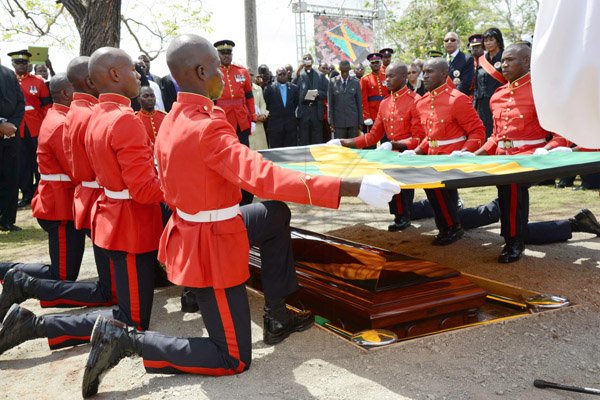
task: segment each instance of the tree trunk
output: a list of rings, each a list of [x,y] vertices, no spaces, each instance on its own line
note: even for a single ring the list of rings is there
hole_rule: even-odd
[[[62,3],[72,16],[80,35],[80,55],[91,55],[97,48],[108,46],[115,47],[119,47],[120,42],[121,0],[62,0]]]

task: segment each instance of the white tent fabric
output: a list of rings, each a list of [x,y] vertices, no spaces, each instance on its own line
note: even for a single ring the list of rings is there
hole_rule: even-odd
[[[600,148],[600,0],[541,0],[533,41],[532,66],[531,64],[533,93],[540,122],[545,129],[560,134],[579,145],[588,148]]]

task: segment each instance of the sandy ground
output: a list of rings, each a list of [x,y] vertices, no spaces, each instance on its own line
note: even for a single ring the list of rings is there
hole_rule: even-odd
[[[293,225],[436,261],[459,270],[532,290],[568,296],[577,305],[563,310],[542,313],[481,327],[476,327],[404,342],[376,350],[364,351],[318,327],[292,336],[277,346],[266,346],[262,341],[262,296],[250,292],[253,326],[253,364],[249,371],[237,376],[219,378],[184,375],[171,376],[146,374],[139,359],[125,359],[106,376],[100,387],[99,399],[522,399],[582,399],[590,396],[571,392],[535,389],[531,383],[537,378],[574,385],[600,387],[600,342],[597,338],[600,325],[600,239],[588,234],[577,234],[567,243],[543,246],[529,246],[523,259],[516,264],[498,265],[495,260],[502,246],[498,224],[468,232],[465,238],[449,247],[439,248],[429,245],[435,232],[432,220],[426,220],[401,233],[387,233],[386,228],[390,218],[386,211],[374,211],[356,201],[344,201],[340,211],[320,210],[293,205]],[[0,399],[71,399],[80,397],[82,371],[89,349],[88,345],[50,353],[45,340],[34,340],[0,355]],[[156,291],[151,329],[183,336],[199,335],[202,324],[199,316],[179,313],[179,289],[173,287]],[[44,261],[47,257],[44,249],[39,247],[23,249],[21,261]],[[81,279],[91,279],[94,271],[92,254],[88,251],[85,256]],[[28,300],[25,306],[40,313],[56,312],[51,309],[41,310],[35,300]],[[586,205],[600,215],[600,205],[596,203]],[[572,210],[564,210],[564,217],[572,215]],[[27,218],[22,210],[18,218]]]

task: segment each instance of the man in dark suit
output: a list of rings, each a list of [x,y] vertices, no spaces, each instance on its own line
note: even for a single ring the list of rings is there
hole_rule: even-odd
[[[474,72],[473,65],[468,63],[465,54],[459,49],[460,41],[458,35],[454,32],[448,32],[444,38],[444,46],[446,53],[446,58],[449,64],[449,77],[457,88],[460,91],[468,96],[471,94],[471,84],[473,80]]]
[[[298,122],[296,118],[296,111],[299,101],[299,91],[298,86],[288,81],[288,73],[285,67],[281,67],[276,70],[276,81],[265,88],[264,97],[269,113],[267,132],[269,144],[269,148],[297,146],[298,142]]]
[[[179,91],[179,88],[176,82],[170,74],[160,78],[159,84],[161,89],[161,93],[166,112],[170,111],[173,103],[177,100],[177,95]]]
[[[350,62],[344,60],[339,63],[340,73],[341,74],[330,80],[328,91],[328,118],[331,130],[337,139],[346,138],[352,138],[356,137],[363,122],[362,117],[362,100],[360,82],[355,78],[348,75],[351,68]]]
[[[323,122],[325,110],[325,106],[324,102],[327,97],[328,81],[322,73],[312,68],[313,64],[313,59],[311,54],[304,54],[303,59],[304,67],[297,79],[297,84],[299,88],[299,103],[297,115],[299,122],[299,145],[305,145],[323,143]]]

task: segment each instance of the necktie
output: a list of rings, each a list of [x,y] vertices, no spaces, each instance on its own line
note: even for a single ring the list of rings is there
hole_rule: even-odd
[[[344,91],[346,88],[346,83],[347,81],[346,80],[342,80],[342,84]]]

